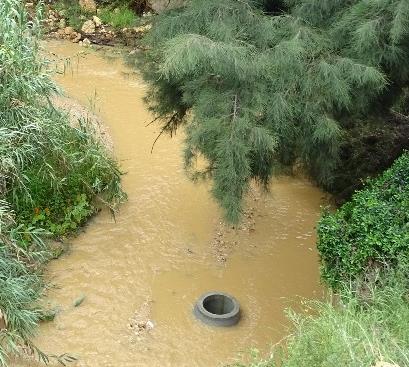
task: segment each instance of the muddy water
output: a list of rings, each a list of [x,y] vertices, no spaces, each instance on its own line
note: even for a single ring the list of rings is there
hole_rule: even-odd
[[[317,254],[314,248],[314,229],[322,202],[322,193],[307,182],[298,179],[282,178],[272,184],[270,193],[265,195],[254,189],[249,197],[245,223],[236,231],[220,224],[220,212],[208,193],[209,186],[192,184],[184,175],[181,156],[182,137],[160,139],[151,155],[149,151],[158,131],[156,126],[144,127],[151,117],[142,101],[145,88],[139,77],[123,64],[120,57],[103,57],[100,52],[91,52],[73,64],[72,70],[57,79],[68,95],[87,106],[92,98],[97,113],[107,126],[113,140],[115,153],[124,171],[123,184],[130,200],[122,206],[115,222],[107,211],[94,218],[80,235],[72,241],[70,252],[49,266],[49,277],[58,287],[50,291],[48,298],[51,305],[59,305],[61,311],[52,323],[44,324],[36,341],[39,347],[53,354],[67,352],[79,358],[77,365],[89,367],[174,366],[218,366],[234,361],[251,347],[256,347],[265,352],[286,333],[285,307],[298,304],[299,297],[319,297],[321,293],[319,282]],[[192,317],[192,306],[197,297],[208,290],[221,290],[234,294],[241,303],[244,317],[238,326],[228,329],[214,329],[201,324]],[[83,50],[74,44],[52,42],[48,44],[49,50],[61,56],[72,56]],[[154,328],[148,332],[138,329],[137,322],[153,320]],[[74,307],[75,300],[84,296],[81,306]]]

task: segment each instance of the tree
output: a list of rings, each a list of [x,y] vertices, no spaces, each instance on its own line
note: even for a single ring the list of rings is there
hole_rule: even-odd
[[[182,8],[165,12],[156,18],[151,32],[145,39],[148,50],[140,67],[151,88],[147,98],[153,111],[162,123],[162,132],[173,132],[182,125],[186,130],[185,153],[185,166],[192,178],[211,178],[213,182],[213,194],[224,210],[229,221],[238,222],[242,208],[242,200],[252,179],[266,186],[274,173],[300,164],[319,185],[330,188],[342,163],[342,148],[350,130],[364,124],[371,126],[376,116],[385,116],[400,97],[404,88],[408,86],[409,66],[405,61],[409,54],[409,2],[405,0],[335,0],[291,0],[284,2],[269,0],[226,0],[218,2],[210,0],[191,0]],[[204,157],[208,164],[206,170],[198,171],[194,163],[199,157]]]

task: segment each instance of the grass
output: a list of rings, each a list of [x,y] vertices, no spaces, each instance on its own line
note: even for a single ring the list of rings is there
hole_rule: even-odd
[[[263,360],[256,355],[249,367],[373,367],[377,362],[384,361],[400,367],[409,367],[409,361],[409,293],[409,272],[406,264],[406,269],[399,269],[391,272],[381,281],[369,288],[365,298],[350,289],[344,291],[341,302],[334,306],[332,302],[309,302],[305,305],[309,307],[308,315],[300,315],[289,311],[289,316],[293,323],[293,333],[287,338],[286,343],[275,348],[270,358]]]
[[[2,5],[0,14],[3,21],[0,25],[0,41],[1,47],[0,62],[8,72],[1,74],[1,84],[6,86],[0,95],[0,139],[1,143],[0,172],[2,178],[0,191],[16,214],[17,221],[28,226],[44,228],[55,234],[62,235],[74,229],[93,213],[95,206],[93,201],[97,198],[113,207],[124,198],[120,186],[120,172],[116,163],[95,136],[91,125],[86,121],[79,121],[78,126],[71,126],[67,115],[53,107],[50,98],[59,90],[53,83],[47,70],[47,63],[38,56],[39,47],[35,34],[37,28],[30,29],[23,14],[16,21],[10,13],[12,8]],[[18,2],[14,0],[7,0],[6,5],[11,3],[16,7]]]
[[[115,161],[107,152],[92,130],[92,126],[85,121],[79,121],[76,126],[70,125],[68,116],[53,106],[51,97],[59,92],[50,75],[47,61],[41,58],[38,39],[40,35],[40,7],[32,21],[20,0],[1,0],[0,5],[0,100],[0,307],[1,323],[6,322],[6,328],[0,331],[0,366],[5,366],[10,355],[27,353],[34,354],[44,362],[54,359],[62,363],[74,360],[66,355],[58,356],[46,355],[31,342],[40,321],[50,319],[52,311],[41,309],[40,301],[46,287],[42,274],[43,266],[60,251],[52,247],[47,238],[61,237],[71,233],[96,211],[96,203],[101,202],[114,210],[125,197],[120,185],[120,172]]]
[[[11,210],[6,202],[0,200],[0,221],[1,225],[0,242],[0,309],[5,317],[7,328],[0,331],[0,366],[6,365],[8,355],[22,353],[21,346],[25,346],[31,352],[37,351],[40,359],[46,360],[48,357],[36,348],[30,341],[35,334],[36,326],[46,313],[36,305],[42,295],[44,288],[44,283],[40,273],[34,269],[48,259],[50,254],[40,237],[41,232],[34,230],[22,230],[16,226]],[[21,237],[31,238],[31,251],[26,251],[20,247]]]
[[[134,11],[132,11],[129,7],[128,1],[124,3],[118,2],[102,7],[98,12],[98,16],[104,24],[108,24],[117,29],[121,29],[134,26],[137,24],[138,18]],[[90,19],[93,14],[85,12],[79,5],[78,0],[60,0],[53,5],[55,10],[63,12],[69,25],[76,29],[80,29],[86,19]]]
[[[109,24],[115,28],[120,29],[134,26],[137,22],[137,17],[133,11],[126,6],[121,6],[116,8],[108,7],[102,9],[98,14],[98,15],[104,24]]]

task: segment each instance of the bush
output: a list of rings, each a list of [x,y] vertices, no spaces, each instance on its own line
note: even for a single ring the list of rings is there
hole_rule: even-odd
[[[65,124],[66,128],[58,135],[59,143],[58,148],[51,149],[51,145],[41,158],[33,159],[33,164],[25,166],[21,170],[22,183],[14,184],[8,192],[7,197],[17,215],[17,221],[32,226],[43,228],[56,235],[63,235],[74,230],[96,211],[95,201],[96,197],[113,209],[124,197],[120,187],[120,173],[116,164],[95,137],[91,134],[92,128],[86,121],[74,129],[68,125],[66,115],[56,111],[51,122]]]
[[[36,304],[41,296],[44,288],[44,283],[40,274],[33,269],[33,265],[41,263],[49,258],[50,254],[39,237],[41,231],[31,229],[25,230],[20,227],[16,227],[13,216],[7,203],[0,201],[0,319],[0,323],[6,323],[6,329],[0,330],[0,366],[6,365],[7,357],[10,353],[21,353],[20,346],[25,345],[32,351],[36,351],[35,347],[29,340],[33,336],[37,324],[44,315],[44,311]],[[21,243],[30,239],[31,247],[30,251],[23,251]],[[40,352],[39,352],[41,358],[48,358]]]
[[[329,285],[340,293],[326,301],[308,301],[304,303],[305,314],[288,313],[294,328],[293,333],[282,343],[275,347],[270,358],[263,360],[256,354],[249,367],[322,367],[338,366],[353,367],[371,367],[384,365],[377,362],[386,362],[394,366],[405,367],[409,366],[409,330],[406,326],[409,322],[409,153],[405,152],[382,176],[367,183],[365,189],[355,194],[352,200],[333,213],[325,213],[318,226],[318,246],[322,261],[322,275]]]
[[[326,213],[319,222],[318,229],[318,249],[321,255],[322,267],[322,276],[329,285],[336,289],[344,281],[348,281],[369,270],[382,264],[394,264],[401,255],[409,253],[409,153],[405,152],[380,178],[368,182],[365,189],[356,193],[351,200],[334,213]]]

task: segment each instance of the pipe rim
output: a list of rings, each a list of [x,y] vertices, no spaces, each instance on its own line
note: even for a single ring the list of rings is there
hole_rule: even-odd
[[[219,292],[213,291],[215,292],[208,292],[204,294],[199,298],[197,302],[197,306],[199,310],[203,315],[215,320],[229,319],[236,316],[240,310],[240,306],[236,298],[227,293],[223,292]],[[222,296],[228,298],[233,304],[233,308],[230,312],[222,314],[216,314],[208,311],[204,306],[204,301],[208,298],[213,296]]]

